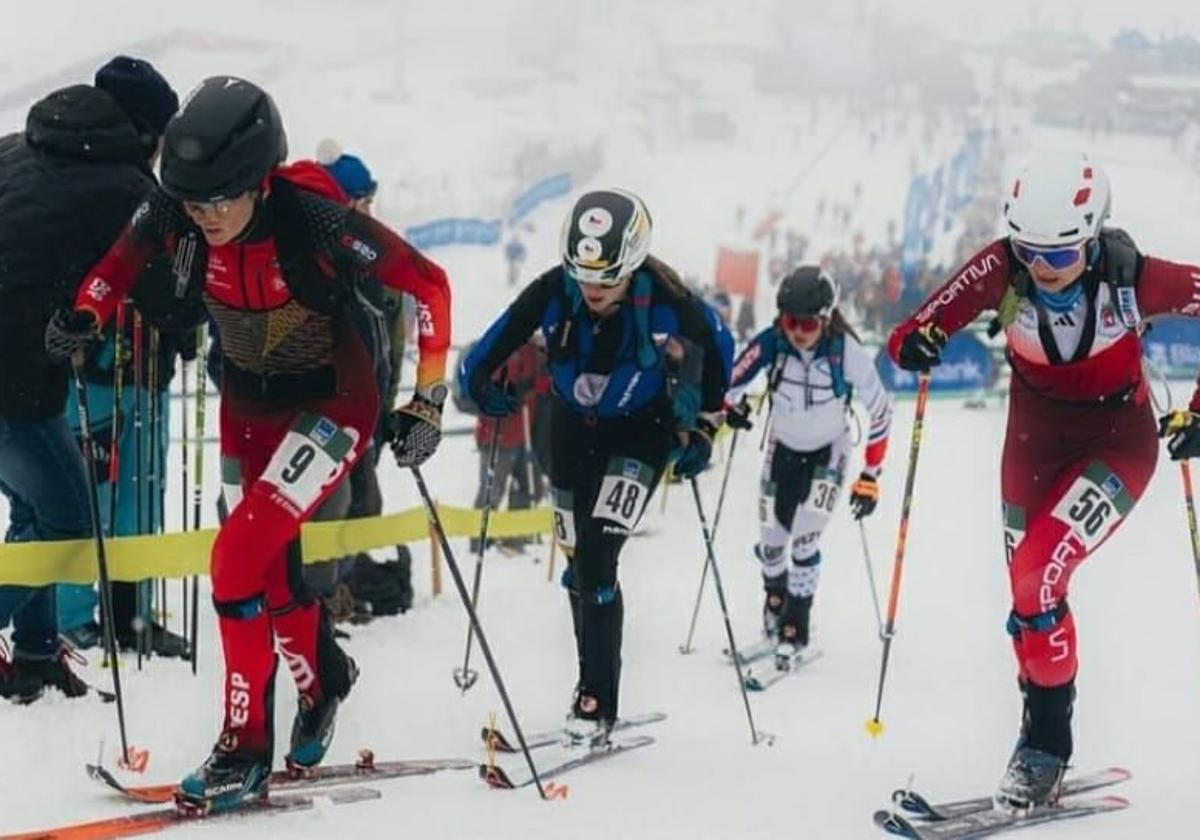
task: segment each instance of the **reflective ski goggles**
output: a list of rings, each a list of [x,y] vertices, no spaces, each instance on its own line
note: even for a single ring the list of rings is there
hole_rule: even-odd
[[[822,327],[823,319],[818,316],[798,316],[786,313],[780,315],[780,322],[784,329],[790,331],[814,332]]]
[[[1047,247],[1028,245],[1012,239],[1013,251],[1018,260],[1029,268],[1033,268],[1036,262],[1040,260],[1049,268],[1056,271],[1060,271],[1072,268],[1083,259],[1086,241],[1067,246]]]
[[[600,269],[592,269],[581,267],[570,262],[564,260],[564,271],[579,284],[609,288],[616,287],[624,280],[627,275],[621,273],[623,266],[619,264],[611,267]]]

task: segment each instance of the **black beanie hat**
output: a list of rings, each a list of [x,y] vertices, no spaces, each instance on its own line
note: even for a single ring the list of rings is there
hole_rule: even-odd
[[[118,55],[96,71],[95,86],[111,95],[129,115],[147,145],[154,145],[163,133],[168,120],[178,111],[179,103],[177,95],[162,75],[147,61]]]

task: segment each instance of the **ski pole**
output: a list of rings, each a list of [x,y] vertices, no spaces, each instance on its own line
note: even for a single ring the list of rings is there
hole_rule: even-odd
[[[148,429],[147,450],[148,530],[149,534],[157,534],[162,514],[159,473],[161,466],[159,447],[159,425],[161,421],[158,382],[159,331],[152,325],[149,330],[149,341],[147,365]],[[165,613],[166,609],[162,579],[150,578],[151,600],[147,624],[144,629],[147,657],[153,657],[153,633],[157,617],[166,628]]]
[[[531,508],[536,498],[541,495],[535,491],[535,472],[533,451],[532,447],[530,415],[528,403],[523,401],[521,407],[524,444],[524,457],[526,469],[527,497]],[[540,532],[534,536],[536,541],[539,545],[542,541]]]
[[[96,465],[95,444],[92,434],[86,387],[84,380],[84,351],[78,351],[72,357],[75,390],[79,411],[80,431],[87,470],[88,488],[88,499],[98,571],[101,606],[103,617],[103,638],[112,674],[122,752],[122,762],[126,761],[130,755],[128,743],[116,642],[111,587],[108,570],[97,485],[98,474]]]
[[[190,443],[188,411],[189,393],[188,376],[189,372],[187,360],[180,359],[180,367],[181,405],[180,410],[181,432],[181,531],[189,531],[188,512],[189,468],[189,453]],[[181,578],[181,589],[182,635],[186,641],[189,627],[188,580],[186,575]]]
[[[723,616],[730,651],[733,661],[752,737],[752,745],[757,746],[761,740],[770,745],[774,743],[774,736],[759,732],[755,726],[738,651],[735,641],[723,588],[714,552],[712,537],[703,508],[697,480],[693,475],[690,481],[706,548],[708,565],[712,568],[713,578]]]
[[[206,329],[203,325],[195,330],[195,338],[197,345],[197,353],[195,373],[196,379],[195,415],[196,445],[194,449],[193,530],[200,530],[202,503],[204,442],[206,421],[206,376],[207,360]],[[198,576],[193,574],[191,584],[191,643],[190,647],[192,674],[196,676],[198,667]]]
[[[885,637],[880,606],[867,537],[862,519],[858,521],[862,543],[864,560],[877,622],[878,633],[882,641]]]
[[[767,390],[764,397],[768,406],[767,415],[764,422],[759,444],[759,452],[763,451],[773,412],[773,395],[782,380],[785,365],[785,361],[777,360],[768,378]],[[760,402],[757,412],[761,412],[762,403]]]
[[[727,456],[713,524],[713,538],[715,538],[719,524],[727,487],[740,430],[735,428],[732,433],[729,452]],[[702,575],[693,610],[688,633],[685,642],[679,646],[679,652],[684,655],[690,654],[693,650],[692,643],[709,567],[709,561],[706,555],[702,570]]]
[[[485,468],[484,485],[484,503],[479,541],[477,549],[471,598],[472,609],[478,608],[483,562],[491,512],[493,505],[492,495],[494,487],[495,467],[499,445],[499,439],[501,418],[494,419]],[[473,624],[469,622],[463,666],[453,672],[454,681],[464,695],[475,683],[479,674],[469,667],[471,653],[473,642]]]
[[[125,355],[124,350],[124,333],[126,305],[123,299],[118,305],[115,317],[114,367],[112,425],[108,475],[109,487],[108,534],[116,535],[120,466],[120,441],[124,421],[122,399],[123,401]]]
[[[921,443],[924,417],[929,389],[930,375],[927,371],[920,374],[903,500],[888,602],[886,626],[883,631],[883,648],[875,711],[873,717],[866,722],[867,732],[877,738],[883,730],[880,714],[891,644],[893,639],[908,526],[911,510],[914,483]]]
[[[145,535],[144,504],[145,500],[143,403],[144,375],[143,321],[140,312],[135,308],[133,314],[133,343],[132,354],[134,386],[134,429],[135,433],[133,483],[135,498],[135,534]],[[134,583],[135,599],[134,628],[136,632],[137,668],[141,671],[145,644],[143,611],[145,607],[143,589],[140,583]]]
[[[523,733],[479,618],[468,596],[467,590],[438,514],[419,467],[414,465],[411,469],[453,579],[475,634],[479,640],[479,645],[518,741],[540,796],[545,800],[547,796]]]
[[[1195,569],[1197,577],[1198,588],[1200,586],[1200,542],[1198,538],[1197,522],[1193,494],[1189,461],[1185,459],[1179,462],[1184,489],[1186,513]]]

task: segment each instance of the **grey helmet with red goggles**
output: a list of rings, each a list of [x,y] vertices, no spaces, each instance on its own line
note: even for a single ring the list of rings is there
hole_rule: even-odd
[[[560,247],[563,269],[580,284],[614,285],[641,267],[649,253],[652,228],[651,217],[642,200],[632,193],[621,189],[606,189],[586,193],[579,198],[565,221],[561,232]]]
[[[1004,214],[1007,230],[1013,240],[1037,249],[1054,249],[1079,245],[1097,236],[1110,211],[1111,199],[1109,181],[1105,172],[1083,152],[1041,152],[1032,157],[1019,172],[1005,201]]]
[[[785,276],[780,284],[776,301],[778,310],[784,314],[800,318],[805,317],[830,318],[838,303],[840,292],[838,284],[832,276],[818,266],[808,265],[798,267]]]

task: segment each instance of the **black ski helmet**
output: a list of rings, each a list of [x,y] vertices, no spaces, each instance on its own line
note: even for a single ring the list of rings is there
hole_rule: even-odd
[[[819,266],[809,265],[798,267],[785,276],[781,282],[777,296],[777,308],[782,313],[798,317],[814,317],[829,318],[837,305],[839,297],[839,289],[835,280]]]
[[[166,192],[178,200],[209,202],[233,198],[257,187],[270,171],[287,157],[287,141],[279,113],[271,97],[254,83],[230,76],[208,77],[186,97],[179,112],[168,122],[164,133],[161,172],[162,185]]]
[[[579,198],[564,222],[560,239],[560,251],[564,270],[578,282],[614,286],[618,280],[633,273],[643,264],[649,252],[652,229],[652,220],[642,200],[631,192],[619,189],[605,189],[586,193]]]

